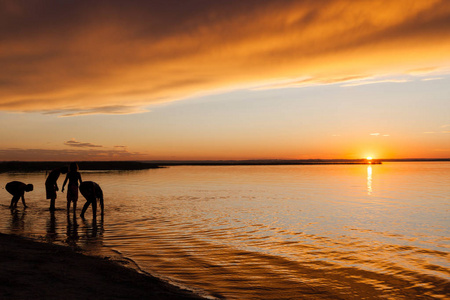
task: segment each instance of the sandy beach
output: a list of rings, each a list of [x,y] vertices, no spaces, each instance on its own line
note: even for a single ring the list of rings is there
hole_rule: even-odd
[[[134,270],[127,268],[107,259],[87,256],[74,251],[69,247],[37,242],[22,237],[0,234],[0,299],[203,299],[189,292],[170,285],[156,278],[147,275],[141,274]]]

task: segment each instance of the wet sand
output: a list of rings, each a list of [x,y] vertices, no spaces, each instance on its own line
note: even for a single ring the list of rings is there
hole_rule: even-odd
[[[138,272],[120,265],[110,260],[97,257],[92,257],[77,253],[68,247],[44,243],[39,243],[22,237],[0,234],[0,299],[134,299],[204,299],[189,292],[170,285],[158,279]]]

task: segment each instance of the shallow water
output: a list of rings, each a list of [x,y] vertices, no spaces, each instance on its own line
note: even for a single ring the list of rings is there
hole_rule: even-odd
[[[0,174],[0,183],[3,187],[8,181],[17,180],[35,184],[35,191],[25,194],[29,209],[23,210],[21,205],[12,213],[8,208],[10,197],[6,190],[1,190],[0,232],[22,235],[53,242],[75,245],[93,254],[108,255],[114,250],[137,263],[142,270],[213,297],[231,299],[383,299],[442,298],[450,297],[450,232],[449,228],[450,188],[450,163],[387,163],[380,165],[247,166],[190,166],[127,172],[82,172],[83,180],[93,180],[100,184],[105,194],[105,217],[94,222],[89,208],[86,221],[66,215],[64,194],[58,193],[57,210],[53,215],[49,212],[44,187],[45,173]],[[85,202],[80,198],[78,209]]]

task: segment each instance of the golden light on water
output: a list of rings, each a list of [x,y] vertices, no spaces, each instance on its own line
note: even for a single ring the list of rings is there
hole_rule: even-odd
[[[372,167],[370,164],[367,168],[367,192],[369,196],[371,195],[373,190],[372,187]]]

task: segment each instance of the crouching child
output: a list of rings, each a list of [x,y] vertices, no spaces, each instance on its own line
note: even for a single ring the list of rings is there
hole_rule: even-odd
[[[11,200],[10,209],[16,208],[18,202],[21,197],[24,208],[28,207],[27,206],[25,202],[24,193],[27,192],[33,191],[33,185],[31,184],[26,184],[22,182],[17,181],[13,181],[6,184],[5,189],[13,196]]]
[[[101,200],[100,201],[101,211],[101,215],[103,218],[104,211],[104,207],[103,194],[102,190],[98,184],[92,181],[84,181],[79,185],[80,192],[84,197],[87,200],[82,209],[81,215],[80,213],[81,218],[84,218],[84,215],[90,204],[91,205],[92,203],[93,216],[94,220],[96,218],[97,204],[97,199]]]

